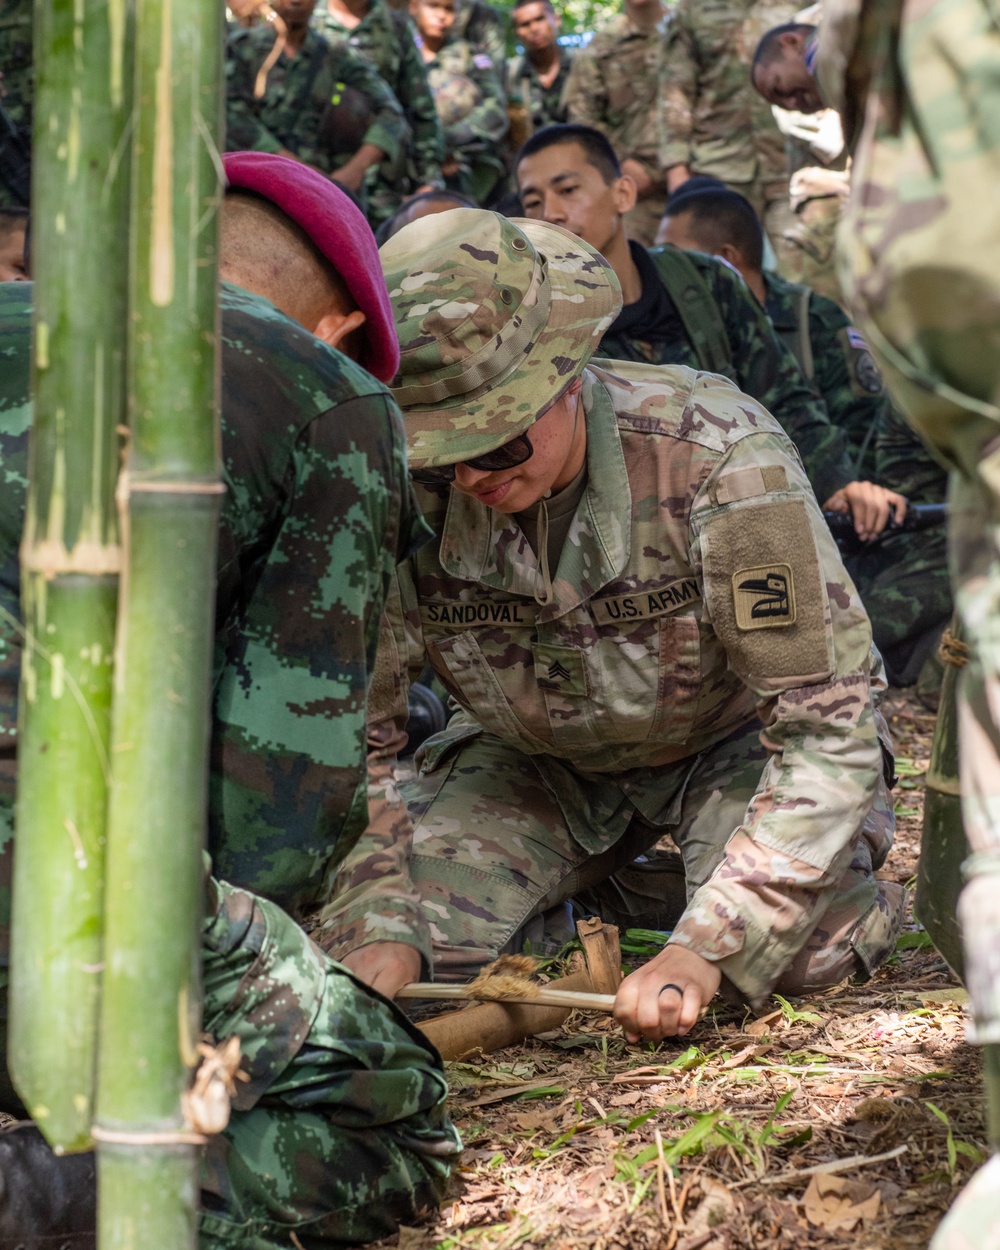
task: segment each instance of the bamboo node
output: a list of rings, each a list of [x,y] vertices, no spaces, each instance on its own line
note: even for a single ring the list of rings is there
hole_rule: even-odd
[[[236,1096],[237,1081],[249,1081],[249,1076],[240,1070],[241,1055],[239,1037],[233,1036],[217,1047],[204,1042],[198,1043],[198,1051],[202,1058],[191,1088],[182,1094],[182,1105],[186,1122],[197,1134],[216,1135],[225,1129],[230,1119],[232,1099]]]
[[[938,656],[944,662],[958,668],[964,667],[968,663],[969,649],[965,643],[953,635],[950,630],[945,628],[938,650]]]

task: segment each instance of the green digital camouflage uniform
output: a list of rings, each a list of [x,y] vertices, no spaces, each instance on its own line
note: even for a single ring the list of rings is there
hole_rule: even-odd
[[[479,202],[485,201],[505,171],[502,155],[502,143],[508,129],[508,116],[501,78],[503,62],[494,63],[488,53],[476,51],[469,42],[459,39],[449,39],[427,66],[429,81],[443,129],[445,154],[458,160],[458,172],[445,178],[447,186]]]
[[[991,0],[933,0],[907,4],[828,0],[817,71],[825,98],[840,107],[849,139],[854,141],[853,192],[839,242],[845,291],[896,400],[910,421],[951,467],[949,538],[955,597],[970,658],[959,674],[958,697],[963,822],[972,854],[964,866],[966,882],[959,904],[972,1013],[971,1038],[985,1046],[990,1136],[995,1149],[1000,1145],[1000,910],[996,905],[1000,852],[1000,461],[1000,250],[994,206],[1000,183],[1000,19]],[[934,1250],[995,1250],[1000,1228],[1000,1154],[995,1153],[959,1199],[932,1242]]]
[[[410,138],[396,159],[381,161],[366,180],[368,217],[375,225],[392,216],[406,197],[424,186],[442,186],[443,136],[423,60],[416,44],[414,27],[405,14],[390,8],[385,0],[370,0],[367,11],[358,26],[346,28],[321,0],[312,18],[312,26],[332,43],[343,41],[372,64],[399,102],[411,131]]]
[[[854,478],[847,434],[832,423],[821,399],[804,379],[790,350],[777,337],[766,315],[737,272],[723,260],[697,252],[683,252],[670,246],[646,252],[678,311],[675,328],[668,338],[653,342],[622,334],[618,322],[605,333],[597,354],[614,359],[681,365],[722,373],[759,402],[780,422],[798,449],[819,502],[823,502]],[[633,255],[645,276],[646,268],[633,243]]]
[[[501,73],[507,54],[508,19],[505,12],[481,0],[458,0],[456,19],[451,31],[451,39],[468,41],[474,52],[487,55]]]
[[[557,562],[539,561],[519,521],[447,487],[421,489],[420,498],[437,540],[400,566],[399,591],[383,631],[371,721],[387,756],[400,740],[407,680],[426,659],[464,712],[424,747],[419,777],[402,789],[414,820],[412,847],[402,820],[393,840],[366,835],[345,863],[334,922],[348,946],[384,939],[414,944],[445,978],[465,975],[498,952],[526,919],[583,888],[596,887],[669,832],[683,855],[690,898],[670,938],[714,962],[750,1001],[758,1002],[777,984],[802,988],[875,967],[892,950],[905,892],[872,876],[891,844],[893,824],[870,688],[868,624],[790,442],[758,404],[718,376],[625,363],[613,374],[602,363],[583,370],[581,400],[587,431],[586,477]],[[602,328],[592,292],[608,286],[600,257],[556,228],[534,222],[504,223],[502,237],[467,220],[491,215],[460,211],[410,226],[381,250],[405,361],[398,383],[414,468],[474,455],[531,424],[540,404],[581,368]],[[461,318],[475,320],[492,350],[488,361],[462,377],[461,339]],[[435,384],[465,405],[427,415],[414,401]],[[546,249],[547,270],[513,234],[515,225]],[[495,392],[464,389],[481,369],[500,377]],[[396,903],[413,881],[423,900],[418,916]],[[499,369],[522,358],[520,386]],[[530,349],[516,340],[526,325]]]
[[[608,138],[620,160],[632,159],[638,162],[653,181],[653,190],[624,218],[629,237],[647,246],[653,242],[666,202],[666,181],[659,159],[657,121],[658,75],[664,24],[648,35],[638,29],[623,12],[597,33],[574,57],[565,95],[568,121],[596,128]]]
[[[300,51],[293,57],[283,52],[269,72],[263,98],[254,99],[255,76],[275,44],[275,31],[269,24],[233,31],[226,40],[227,144],[228,151],[253,150],[277,153],[284,149],[324,173],[331,174],[349,159],[351,152],[336,152],[320,138],[324,114],[342,84],[355,88],[370,101],[374,115],[361,141],[375,145],[392,161],[399,159],[410,133],[400,105],[375,69],[344,42],[330,43],[310,28]]]
[[[807,379],[819,390],[834,425],[848,434],[855,479],[875,481],[906,496],[911,503],[944,502],[946,476],[916,437],[895,419],[882,377],[863,337],[836,303],[774,274],[765,274],[766,311],[777,333],[795,355]],[[919,532],[889,535],[846,563],[870,618],[873,636],[893,684],[906,685],[914,680],[934,636],[950,621],[952,610],[944,527]]]
[[[506,94],[511,110],[523,108],[527,125],[525,139],[535,132],[549,125],[563,123],[569,120],[565,94],[574,54],[574,49],[558,47],[560,62],[557,76],[548,87],[543,85],[530,58],[523,52],[507,59],[505,81]]]
[[[396,556],[408,548],[413,522],[398,415],[385,390],[362,370],[315,340],[258,296],[223,287],[223,458],[226,487],[220,535],[209,834],[217,861],[292,903],[319,891],[326,867],[351,836],[351,815],[363,823],[366,675],[383,597]],[[309,1248],[386,1236],[439,1197],[458,1141],[442,1110],[446,1089],[439,1061],[396,1009],[325,956],[277,904],[213,879],[208,885],[204,937],[205,1030],[219,1040],[239,1036],[248,1083],[239,1085],[231,1124],[206,1150],[203,1186],[210,1196],[201,1217],[200,1250],[226,1246],[287,1247],[291,1230]],[[6,966],[15,776],[19,594],[18,551],[27,483],[31,285],[7,284],[0,288],[0,452],[5,484],[0,506],[0,602],[6,622],[0,632],[0,787],[2,946]]]
[[[714,176],[746,197],[758,212],[777,255],[780,272],[789,249],[783,234],[795,224],[789,201],[789,172],[785,141],[775,122],[770,107],[754,89],[750,79],[750,65],[759,40],[770,28],[792,20],[798,6],[776,0],[678,0],[669,24],[660,67],[659,122],[659,159],[664,169],[684,163],[693,173]]]
[[[30,139],[33,97],[32,37],[32,20],[33,12],[31,0],[0,0],[0,99],[0,103],[12,123]],[[0,207],[20,205],[20,201],[0,180]]]

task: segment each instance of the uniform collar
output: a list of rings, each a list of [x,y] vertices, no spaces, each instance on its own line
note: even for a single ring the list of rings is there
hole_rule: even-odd
[[[573,521],[553,579],[553,600],[538,612],[539,623],[562,616],[591,597],[620,575],[629,561],[631,544],[631,493],[614,406],[606,387],[588,370],[584,370],[581,395],[587,430],[587,485]],[[539,562],[514,518],[491,510],[469,496],[451,490],[438,556],[443,569],[451,576],[533,599],[540,575]]]

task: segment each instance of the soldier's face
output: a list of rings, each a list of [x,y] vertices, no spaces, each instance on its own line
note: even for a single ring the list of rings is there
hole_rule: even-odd
[[[526,217],[566,228],[605,255],[610,244],[621,229],[621,215],[634,205],[634,184],[623,178],[608,184],[599,170],[587,161],[585,151],[576,143],[555,144],[523,159],[517,169],[518,187]]]
[[[571,482],[582,467],[586,449],[586,426],[579,400],[580,380],[576,379],[562,396],[545,411],[529,429],[533,453],[527,461],[511,469],[494,472],[474,469],[465,464],[457,464],[453,487],[475,498],[488,507],[505,514],[517,513],[535,504],[548,492],[561,490]]]
[[[0,233],[0,282],[24,281],[28,280],[25,264],[25,231],[23,226],[16,226],[4,233]]]
[[[450,31],[454,23],[456,14],[455,0],[411,0],[411,13],[421,35],[428,39],[443,40]]]
[[[806,113],[816,113],[825,107],[814,79],[805,66],[802,42],[786,46],[783,56],[770,64],[761,66],[755,71],[753,83],[759,93],[770,103],[784,109]]]
[[[536,2],[524,4],[513,11],[512,22],[515,35],[527,51],[539,50],[550,47],[555,43],[559,28],[559,18],[540,0]]]

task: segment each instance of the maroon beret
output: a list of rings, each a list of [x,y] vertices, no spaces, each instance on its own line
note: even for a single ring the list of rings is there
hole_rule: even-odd
[[[362,332],[364,342],[360,363],[375,377],[388,384],[394,377],[399,367],[399,350],[393,316],[374,237],[362,212],[341,188],[313,168],[277,154],[252,151],[223,154],[223,161],[229,187],[243,188],[266,198],[300,226],[341,277],[367,320]]]

